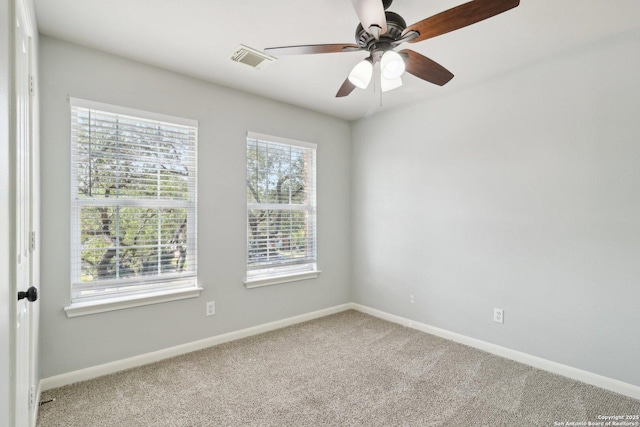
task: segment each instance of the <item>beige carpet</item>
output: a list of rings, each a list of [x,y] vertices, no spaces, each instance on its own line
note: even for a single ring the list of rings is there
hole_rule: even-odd
[[[205,426],[553,426],[555,422],[597,422],[599,415],[640,415],[640,401],[632,399],[548,373],[465,346],[352,311],[348,311],[320,319],[211,348],[150,365],[45,392],[41,400],[57,399],[40,407],[38,427]]]

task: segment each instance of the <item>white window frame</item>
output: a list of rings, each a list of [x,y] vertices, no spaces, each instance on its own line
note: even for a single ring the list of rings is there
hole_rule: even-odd
[[[72,157],[71,170],[71,304],[64,309],[68,317],[73,317],[188,298],[198,297],[203,289],[198,286],[197,275],[197,172],[194,168],[190,173],[194,179],[194,183],[189,189],[188,201],[153,199],[144,200],[138,199],[82,199],[78,197],[77,166]],[[187,219],[188,229],[192,229],[187,238],[187,254],[193,254],[194,265],[189,272],[154,276],[147,281],[140,278],[99,280],[84,283],[80,279],[81,269],[80,250],[81,232],[80,207],[93,205],[127,207],[154,207],[163,208],[182,207],[187,209]],[[166,123],[170,125],[180,125],[195,128],[195,145],[194,150],[196,169],[197,159],[198,121],[76,98],[69,98],[70,108],[78,108]],[[106,294],[95,296],[81,296],[81,292],[99,283],[100,288],[111,288]],[[72,133],[70,138],[73,152],[77,143]],[[71,110],[69,115],[73,120],[73,114]]]
[[[317,163],[317,144],[286,138],[248,131],[246,139],[247,144],[249,139],[272,143],[288,145],[294,147],[314,150],[314,163],[307,177],[307,185],[311,186],[312,190],[310,199],[306,205],[288,205],[291,209],[306,210],[310,215],[314,223],[312,228],[314,232],[313,239],[315,251],[315,260],[297,265],[279,266],[274,265],[255,270],[249,269],[249,246],[248,223],[247,224],[246,251],[247,269],[244,283],[247,288],[253,288],[297,281],[316,278],[322,272],[318,269],[317,228],[317,182],[316,177]],[[251,203],[247,202],[247,223],[249,219],[248,211],[252,209],[281,209],[283,204]]]

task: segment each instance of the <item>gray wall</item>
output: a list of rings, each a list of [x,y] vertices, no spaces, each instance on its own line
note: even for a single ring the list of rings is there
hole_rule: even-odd
[[[42,173],[42,204],[41,375],[46,377],[125,358],[344,303],[349,302],[349,231],[350,207],[349,198],[350,127],[348,122],[225,88],[96,51],[42,36],[40,42]],[[69,217],[70,123],[67,95],[166,114],[199,120],[199,218],[198,231],[199,283],[205,289],[199,298],[165,303],[68,319],[62,308],[70,303]],[[246,204],[246,134],[247,130],[318,143],[318,245],[320,276],[316,279],[247,290],[242,282],[245,270]],[[217,315],[205,318],[205,301],[216,300]]]
[[[43,226],[41,373],[45,377],[103,363],[338,304],[352,301],[640,386],[640,340],[635,339],[640,321],[640,262],[640,140],[640,83],[635,74],[640,65],[640,34],[637,30],[431,101],[349,124],[343,121],[227,89],[45,37],[41,37]],[[199,260],[201,284],[206,288],[200,298],[69,319],[62,310],[69,300],[69,115],[67,95],[200,120]],[[240,282],[244,271],[245,199],[244,194],[245,156],[244,135],[247,130],[318,142],[320,278],[248,291]],[[217,316],[204,317],[204,301],[217,300]],[[505,309],[505,324],[492,323],[493,306]]]
[[[432,101],[358,121],[353,128],[352,216],[354,299],[357,303],[640,386],[640,146],[640,33],[636,31],[546,61]],[[504,308],[504,325],[492,321],[493,307]]]

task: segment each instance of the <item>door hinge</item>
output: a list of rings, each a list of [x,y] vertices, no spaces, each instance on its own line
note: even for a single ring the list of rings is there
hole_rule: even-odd
[[[36,399],[35,392],[35,385],[31,385],[30,387],[29,398],[29,407],[33,407],[35,404],[35,397]]]
[[[35,94],[35,86],[34,77],[33,75],[29,75],[29,94],[30,96],[34,96]]]
[[[35,251],[36,243],[36,232],[34,231],[32,231],[30,237],[30,250],[31,252]]]

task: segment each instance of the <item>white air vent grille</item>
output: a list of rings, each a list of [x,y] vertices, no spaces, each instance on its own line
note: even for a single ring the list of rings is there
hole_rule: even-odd
[[[254,68],[261,69],[270,63],[277,59],[273,57],[251,48],[243,45],[239,45],[234,52],[230,57],[231,60],[248,65]]]

